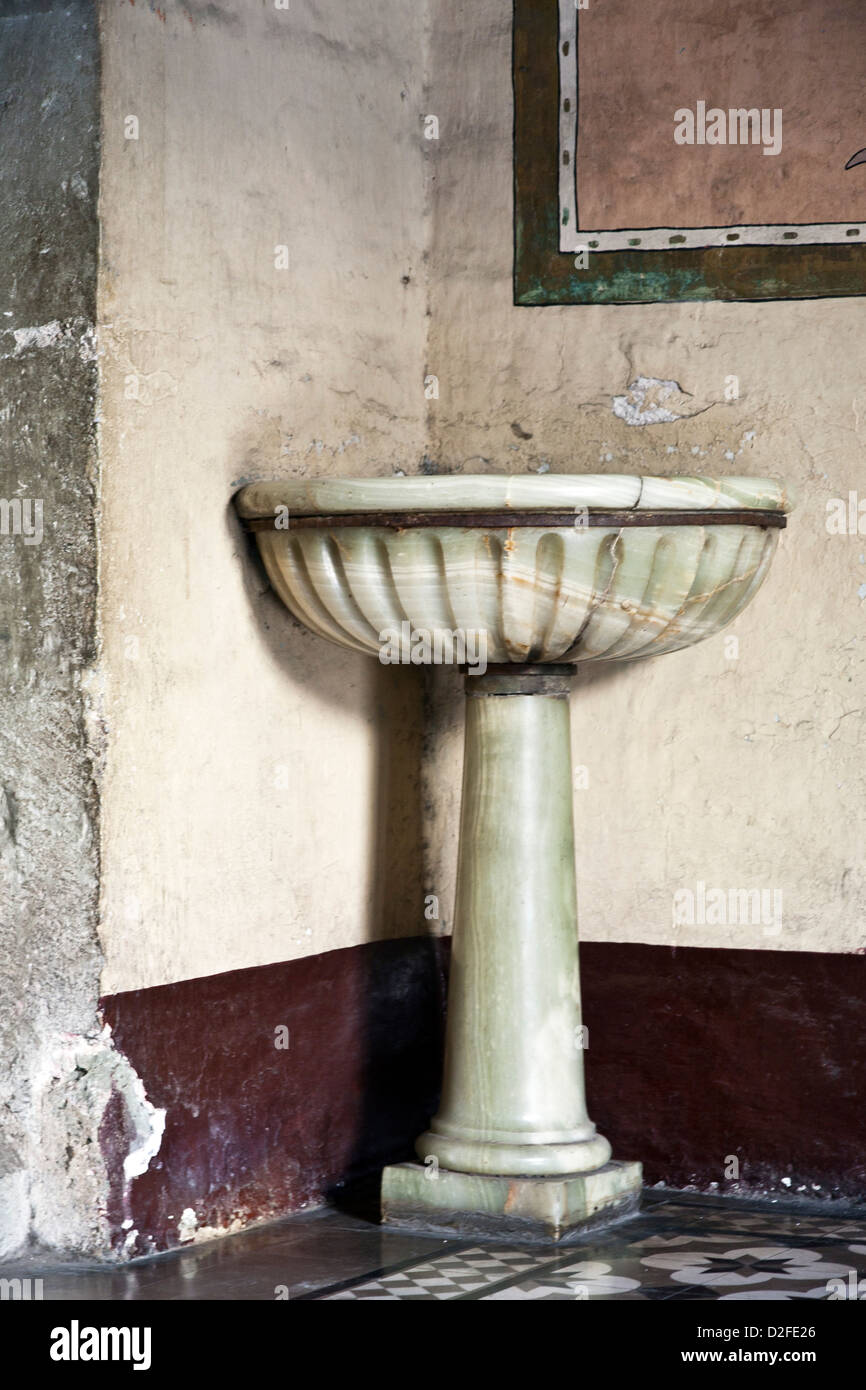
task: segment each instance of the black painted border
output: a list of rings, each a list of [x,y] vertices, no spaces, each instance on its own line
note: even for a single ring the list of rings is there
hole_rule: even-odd
[[[515,0],[513,38],[514,136],[514,303],[519,306],[566,304],[628,304],[652,302],[757,301],[857,296],[866,293],[866,245],[848,245],[694,248],[590,253],[589,270],[576,270],[574,253],[559,252],[558,131],[559,101],[558,42],[558,0]]]

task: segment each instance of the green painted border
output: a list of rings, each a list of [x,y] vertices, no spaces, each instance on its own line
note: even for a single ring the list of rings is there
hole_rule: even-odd
[[[855,296],[866,294],[866,245],[688,248],[657,251],[591,252],[588,271],[574,269],[574,255],[558,251],[558,126],[559,104],[557,0],[515,0],[513,42],[514,127],[514,303],[521,306],[699,301],[751,301]]]

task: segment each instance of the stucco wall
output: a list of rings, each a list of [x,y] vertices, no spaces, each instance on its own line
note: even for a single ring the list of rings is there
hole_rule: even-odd
[[[438,0],[434,7],[429,107],[441,120],[435,159],[429,362],[440,381],[440,399],[431,403],[429,451],[444,471],[594,471],[772,475],[789,480],[800,499],[762,592],[732,628],[692,650],[579,678],[572,699],[573,761],[584,769],[575,792],[581,934],[586,939],[797,950],[864,951],[866,894],[862,850],[864,678],[863,626],[866,597],[866,535],[828,535],[826,501],[864,488],[863,427],[866,416],[866,354],[860,301],[589,307],[517,308],[512,305],[511,6],[507,0]],[[428,795],[434,806],[431,891],[441,892],[447,919],[454,873],[454,791],[459,765],[460,700],[445,672],[438,674],[437,732],[427,765]],[[698,886],[781,892],[781,931],[741,922],[673,924],[674,893],[692,890],[698,916]],[[685,394],[669,401],[682,418],[666,424],[628,425],[629,405],[613,405],[639,376],[677,382]],[[738,378],[739,398],[726,400],[731,377]]]
[[[425,451],[424,365],[428,207],[422,115],[426,36],[418,8],[393,0],[373,5],[169,2],[163,6],[103,4],[102,254],[100,284],[103,488],[102,594],[104,703],[109,742],[104,788],[102,920],[106,955],[103,989],[114,992],[275,961],[423,929],[419,799],[420,679],[332,649],[303,631],[275,600],[229,506],[232,491],[253,477],[416,471]]]
[[[422,892],[440,896],[440,930],[451,924],[462,721],[459,681],[447,670],[429,679],[425,736],[418,679],[336,651],[301,631],[272,598],[225,504],[234,486],[251,477],[419,471],[596,470],[773,474],[791,480],[801,499],[764,591],[732,631],[676,657],[581,677],[573,701],[582,935],[586,938],[788,949],[859,950],[864,889],[856,826],[864,780],[852,753],[860,732],[861,537],[828,535],[825,502],[856,488],[863,357],[857,302],[525,309],[512,306],[510,4],[486,0],[470,8],[438,0],[428,25],[396,0],[382,7],[167,6],[165,19],[146,5],[104,7],[102,342],[104,697],[110,736],[105,786],[103,912],[107,991],[138,987],[423,930]],[[782,909],[770,923],[673,923],[676,892],[760,888]],[[680,383],[672,423],[634,426],[628,387],[639,376]],[[439,399],[424,399],[424,372],[439,377]],[[423,115],[437,115],[439,139],[425,140]],[[288,247],[288,270],[274,268],[275,246]]]
[[[93,14],[86,0],[4,5],[0,21],[0,142],[2,278],[0,340],[0,703],[0,1254],[21,1244],[32,1227],[41,1238],[87,1242],[99,1219],[86,1141],[99,1117],[86,1071],[78,1069],[67,1039],[95,1037],[100,958],[97,937],[98,811],[88,737],[88,678],[96,652],[95,403],[94,323],[97,249],[98,113],[98,48]],[[65,1191],[75,1181],[88,1190],[90,1209],[62,1216]]]

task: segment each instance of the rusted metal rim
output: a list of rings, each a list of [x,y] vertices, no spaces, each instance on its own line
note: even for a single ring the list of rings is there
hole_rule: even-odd
[[[787,523],[786,514],[778,510],[753,508],[729,509],[659,511],[637,510],[560,509],[543,511],[516,510],[392,512],[366,512],[335,514],[298,515],[282,513],[278,515],[243,519],[243,524],[250,532],[375,527],[401,530],[424,528],[498,529],[527,528],[561,529],[744,525],[784,529]]]
[[[473,674],[465,665],[460,668],[465,677],[464,686],[466,695],[474,698],[487,697],[503,697],[521,695],[543,695],[555,698],[568,698],[572,679],[576,672],[576,665],[568,663],[498,663],[489,665],[482,674]]]

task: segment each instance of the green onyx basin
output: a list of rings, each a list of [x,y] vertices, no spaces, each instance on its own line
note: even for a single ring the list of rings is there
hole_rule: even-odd
[[[586,1111],[579,973],[569,692],[576,665],[642,658],[682,648],[716,633],[744,609],[766,576],[789,506],[783,486],[770,480],[577,474],[291,481],[250,484],[235,498],[239,514],[254,533],[273,587],[294,615],[315,632],[345,647],[383,657],[383,642],[399,630],[482,635],[486,661],[467,662],[463,783],[443,1080],[438,1111],[416,1142],[417,1162],[389,1164],[382,1176],[382,1217],[387,1224],[477,1236],[558,1242],[634,1213],[641,1195],[641,1164],[616,1157]]]
[[[238,514],[253,531],[274,589],[294,615],[317,634],[353,650],[379,654],[384,634],[408,623],[413,631],[459,631],[485,634],[487,663],[579,663],[634,659],[677,650],[717,633],[744,609],[765,579],[789,505],[784,486],[770,479],[553,474],[541,476],[450,476],[262,482],[248,485],[235,497]]]

